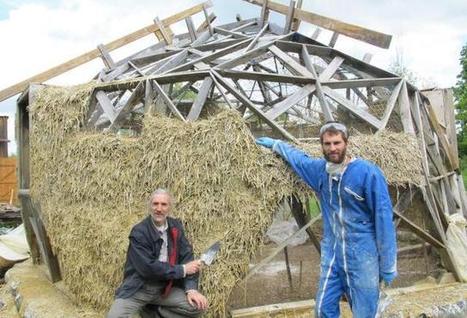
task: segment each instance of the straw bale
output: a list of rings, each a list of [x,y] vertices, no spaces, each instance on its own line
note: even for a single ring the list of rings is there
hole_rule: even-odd
[[[31,153],[32,196],[40,202],[44,221],[54,249],[58,256],[65,282],[79,304],[91,306],[103,312],[109,308],[115,288],[120,284],[130,228],[147,214],[147,196],[157,187],[167,187],[174,195],[176,204],[173,214],[182,220],[197,256],[214,240],[222,240],[221,251],[216,262],[201,273],[201,289],[210,299],[209,317],[226,316],[226,303],[232,289],[247,272],[249,259],[262,245],[264,234],[272,221],[272,215],[283,198],[296,194],[303,198],[311,194],[306,188],[277,156],[255,144],[254,139],[243,120],[236,112],[226,111],[206,120],[189,123],[163,117],[149,116],[144,119],[143,131],[139,137],[127,137],[86,131],[82,130],[92,84],[70,88],[47,88],[40,92],[30,110],[32,114]],[[376,162],[392,169],[402,161],[393,162],[393,155],[400,157],[400,152],[385,154],[386,146],[396,147],[400,139],[387,138],[374,149],[366,144],[352,147],[356,154],[373,158]],[[398,173],[392,182],[404,180]]]
[[[353,157],[360,157],[370,161],[378,165],[384,173],[390,185],[404,187],[408,185],[413,185],[420,186],[423,182],[421,159],[421,154],[416,137],[408,134],[383,131],[382,133],[370,135],[362,134],[351,135],[349,139],[348,154]],[[321,147],[318,141],[310,143],[303,143],[298,146],[311,155],[317,157],[322,155]]]

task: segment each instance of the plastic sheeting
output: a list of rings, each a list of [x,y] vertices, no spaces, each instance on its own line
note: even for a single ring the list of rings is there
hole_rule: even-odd
[[[24,260],[29,258],[29,247],[27,242],[23,223],[21,225],[6,234],[0,236],[0,257],[6,260],[15,262]]]
[[[460,213],[456,213],[449,216],[449,223],[448,228],[446,233],[447,243],[447,248],[448,248],[459,273],[460,277],[459,277],[462,281],[467,282],[467,235],[466,230],[467,222],[465,218]]]

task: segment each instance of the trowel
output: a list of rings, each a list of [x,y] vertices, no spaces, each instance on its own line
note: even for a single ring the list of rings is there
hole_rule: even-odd
[[[216,257],[217,254],[220,249],[220,241],[217,241],[213,244],[203,252],[200,258],[200,259],[204,264],[208,266],[212,264],[212,263]]]

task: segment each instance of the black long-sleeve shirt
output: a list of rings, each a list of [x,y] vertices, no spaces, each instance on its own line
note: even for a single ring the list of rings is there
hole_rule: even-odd
[[[142,221],[134,226],[131,231],[129,237],[129,244],[124,271],[124,278],[122,283],[116,292],[116,298],[128,298],[135,294],[145,283],[164,283],[171,279],[174,280],[174,284],[186,290],[196,290],[198,286],[198,274],[184,276],[184,270],[182,265],[187,263],[193,260],[193,252],[192,247],[185,236],[182,224],[178,219],[167,217],[168,229],[168,254],[170,255],[174,245],[171,233],[175,227],[178,233],[176,247],[176,265],[171,265],[167,262],[161,262],[158,260],[163,241],[160,235],[155,229],[150,215]]]

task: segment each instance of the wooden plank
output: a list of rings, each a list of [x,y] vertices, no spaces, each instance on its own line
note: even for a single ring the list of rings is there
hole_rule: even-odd
[[[254,49],[252,49],[247,52],[246,52],[239,56],[229,60],[216,66],[216,69],[221,69],[234,68],[234,67],[250,60],[267,52],[269,46],[273,44],[273,42],[271,42],[261,45]],[[245,40],[248,41],[250,40]]]
[[[384,130],[388,122],[394,108],[403,84],[403,80],[402,79],[394,89],[392,93],[387,102],[385,111],[383,116],[381,120],[380,129],[379,127],[378,132],[380,132]]]
[[[297,17],[294,17],[291,28],[291,31],[295,31],[294,32],[298,30],[301,22],[300,19],[295,18]],[[302,8],[303,0],[298,0],[296,6],[296,8],[300,9]]]
[[[158,66],[154,69],[150,69],[148,72],[149,76],[151,74],[161,74],[170,72],[181,64],[187,59],[188,55],[188,49],[184,49],[183,51],[179,52],[171,57],[163,64],[159,66]]]
[[[33,209],[29,195],[29,189],[22,189],[20,188],[18,192],[18,196],[21,203],[21,216],[25,229],[26,239],[28,243],[30,251],[33,264],[40,264],[41,255],[40,252],[40,246],[32,224],[30,219],[33,214],[32,209]]]
[[[185,20],[191,41],[194,42],[197,38],[197,36],[193,21],[191,16],[189,16],[185,18]]]
[[[316,40],[320,34],[321,33],[321,29],[320,28],[316,28],[314,32],[313,33],[310,38],[314,40]]]
[[[97,91],[96,96],[96,98],[98,102],[98,104],[103,112],[110,121],[112,123],[113,123],[117,115],[113,105],[109,98],[108,97],[105,92],[101,91]]]
[[[323,74],[327,73],[326,69],[320,76],[321,85],[326,86],[333,89],[338,89],[347,88],[351,89],[355,88],[374,87],[382,87],[386,86],[397,85],[402,79],[398,77],[391,78],[373,79],[374,78],[368,79],[352,79],[348,80],[346,79],[342,79],[330,81],[326,81],[321,79]],[[357,89],[355,92],[362,100],[365,96],[360,96],[361,94],[356,93]]]
[[[338,32],[334,32],[332,36],[328,45],[329,47],[333,47],[333,49],[338,39],[339,34]]]
[[[296,91],[281,102],[275,104],[272,109],[265,113],[266,116],[272,120],[276,119],[278,117],[285,112],[302,100],[307,97],[314,92],[316,88],[315,85],[309,84]]]
[[[200,62],[206,62],[214,60],[222,56],[227,55],[235,51],[243,48],[247,46],[251,39],[247,39],[240,42],[219,50],[215,52],[193,60],[179,66],[171,70],[171,72],[176,72],[186,70],[191,68],[196,64]],[[220,67],[220,65],[217,66]]]
[[[439,139],[448,159],[449,166],[453,170],[459,169],[459,162],[457,157],[455,157],[454,152],[445,135],[440,125],[435,112],[432,106],[428,103],[425,104],[429,120],[435,132]]]
[[[259,31],[250,43],[245,50],[245,52],[247,52],[253,48],[256,44],[258,41],[260,37],[262,37],[267,30],[269,26],[268,22],[267,24],[266,22],[260,31]]]
[[[400,110],[400,116],[401,120],[404,130],[405,133],[415,136],[415,132],[413,124],[412,119],[408,94],[407,85],[405,80],[403,80],[402,88],[401,88],[399,100]]]
[[[54,283],[62,280],[60,269],[57,257],[54,254],[51,246],[50,241],[43,223],[40,217],[40,206],[36,203],[32,202],[30,195],[25,195],[26,198],[29,197],[28,199],[32,208],[31,211],[30,222],[32,226],[37,239],[38,239],[38,243],[41,253],[42,258],[48,270],[48,277],[51,282]]]
[[[204,80],[199,90],[199,92],[193,104],[187,117],[187,121],[193,121],[197,120],[205,103],[209,93],[213,84],[213,82],[211,76],[207,76]]]
[[[313,76],[316,80],[315,84],[316,90],[316,95],[318,99],[326,122],[330,121],[334,121],[334,118],[327,102],[323,93],[321,85],[320,80],[313,66],[313,63],[309,54],[305,46],[303,46],[302,54],[301,55],[303,60],[306,67],[313,75]]]
[[[272,73],[256,72],[246,71],[224,70],[215,70],[224,77],[235,79],[241,79],[259,81],[266,82],[287,83],[301,85],[312,84],[316,81],[314,79],[308,78],[302,76],[298,76],[294,77],[286,75]]]
[[[260,118],[264,120],[271,128],[281,134],[285,139],[289,141],[296,142],[295,137],[288,133],[285,129],[278,125],[272,120],[271,120],[259,109],[244,95],[229,83],[218,73],[214,70],[210,70],[220,84],[225,88],[241,102]]]
[[[260,19],[261,23],[261,26],[263,26],[268,22],[269,18],[269,10],[267,4],[268,6],[268,0],[264,0],[263,2]]]
[[[282,61],[287,68],[294,74],[313,78],[313,74],[309,71],[303,66],[294,60],[293,58],[283,51],[276,46],[272,44],[269,48],[269,49],[278,59]]]
[[[157,92],[159,96],[160,96],[171,111],[175,116],[184,122],[186,122],[186,120],[173,103],[162,88],[157,81],[153,81],[152,84],[154,88]]]
[[[107,50],[103,44],[99,44],[97,47],[100,53],[101,58],[104,63],[104,64],[109,71],[115,67],[115,64],[112,58]]]
[[[296,1],[294,0],[290,0],[287,13],[286,15],[286,19],[283,33],[284,34],[290,33],[292,24],[294,18],[294,14],[296,3]]]
[[[220,27],[214,27],[214,32],[225,36],[230,36],[234,38],[241,39],[248,38],[248,36],[239,32],[236,32],[228,30],[223,29]]]
[[[146,81],[141,81],[138,85],[134,90],[128,99],[123,106],[118,112],[115,117],[108,129],[114,131],[119,129],[121,124],[125,118],[134,106],[139,103],[144,95],[145,89],[145,85]]]
[[[203,28],[208,28],[209,33],[212,37],[214,35],[213,26],[212,28],[211,22],[211,18],[207,11],[207,7],[205,6],[203,6],[203,12],[205,17],[205,21],[203,23],[197,30],[197,32],[200,32],[200,28],[205,29]],[[212,16],[215,17],[215,15]]]
[[[392,36],[355,25],[343,22],[300,9],[295,9],[295,17],[305,22],[311,23],[326,29],[340,33],[349,37],[369,43],[382,48],[389,48]],[[269,1],[267,6],[270,10],[286,15],[288,10],[288,6],[271,1]],[[263,6],[263,0],[243,0],[245,1],[259,6]]]
[[[378,130],[381,124],[379,119],[364,110],[359,108],[351,102],[345,98],[341,96],[330,88],[323,85],[323,93],[333,99],[349,111],[369,124]]]
[[[370,63],[373,56],[371,53],[365,53],[362,59],[362,61],[366,63]]]
[[[100,56],[100,51],[96,48],[70,60],[31,77],[4,89],[0,93],[0,101],[2,101],[9,97],[13,96],[25,89],[29,83],[37,82],[38,83],[46,81],[54,77],[92,60]],[[154,33],[157,29],[156,25],[152,24],[118,39],[115,40],[105,45],[106,49],[110,52],[147,35]],[[212,3],[209,1],[197,5],[162,20],[163,25],[170,25],[182,20],[186,17],[202,11],[204,7],[211,7]]]
[[[160,17],[155,17],[154,20],[154,22],[156,25],[161,34],[164,41],[167,45],[171,45],[173,41],[173,39],[172,37],[162,22],[159,18]]]
[[[274,304],[268,305],[245,308],[233,310],[230,313],[233,318],[246,318],[269,317],[276,317],[277,314],[282,314],[286,313],[284,317],[289,317],[286,312],[290,312],[290,317],[295,317],[296,312],[300,311],[307,312],[312,312],[315,306],[315,300],[304,300],[302,301],[297,301],[278,304]]]
[[[343,57],[337,56],[333,58],[333,59],[326,68],[320,75],[320,79],[323,81],[329,80],[329,79],[333,77],[334,74],[342,64],[344,61]],[[306,52],[309,53],[308,48],[307,48]]]

